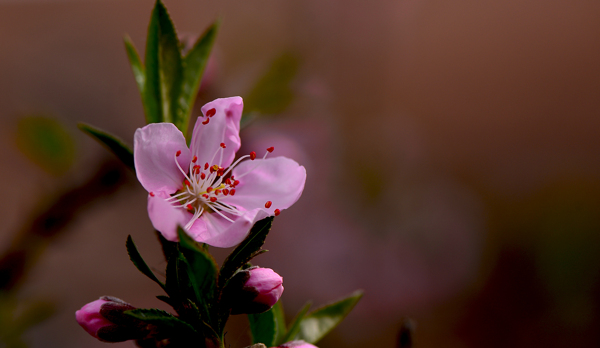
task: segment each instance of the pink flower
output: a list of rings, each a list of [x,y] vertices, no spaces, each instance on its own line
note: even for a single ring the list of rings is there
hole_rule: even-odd
[[[239,96],[214,100],[202,107],[203,117],[199,117],[194,128],[189,150],[183,134],[171,123],[154,123],[137,130],[134,137],[134,160],[138,180],[148,192],[148,213],[153,226],[168,240],[177,241],[177,226],[181,226],[196,241],[219,247],[232,247],[244,239],[255,222],[269,216],[278,215],[297,201],[303,191],[306,178],[305,168],[294,161],[284,157],[266,158],[274,149],[268,147],[262,159],[257,159],[254,151],[233,163],[235,155],[241,144],[239,134],[243,103]]]
[[[240,290],[235,291],[232,295],[233,301],[232,310],[232,314],[244,314],[261,313],[267,311],[278,301],[282,294],[284,289],[282,284],[284,279],[271,269],[255,267],[238,273],[235,278],[243,278],[243,285]],[[232,283],[236,283],[235,279]]]
[[[293,341],[282,344],[281,346],[275,347],[273,348],[319,348],[302,340],[296,340],[298,341]]]
[[[110,302],[102,298],[87,304],[83,306],[80,310],[76,311],[76,319],[80,326],[82,326],[88,333],[96,338],[99,338],[97,333],[101,328],[114,325],[112,322],[105,318],[100,314],[100,311],[102,304]]]

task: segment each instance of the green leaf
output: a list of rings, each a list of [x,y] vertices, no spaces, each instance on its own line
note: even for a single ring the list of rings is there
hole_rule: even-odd
[[[276,341],[277,345],[290,341],[299,333],[300,329],[300,325],[302,322],[311,306],[311,302],[307,302],[292,321],[290,325],[289,329],[285,335],[277,342]]]
[[[219,23],[217,22],[208,28],[204,34],[199,38],[183,60],[183,75],[181,83],[180,95],[178,101],[178,106],[174,124],[181,130],[184,135],[187,134],[187,130],[190,116],[198,91],[203,73],[209,58],[210,53],[218,30]]]
[[[236,271],[250,261],[253,257],[257,255],[256,253],[263,245],[272,225],[273,217],[268,217],[255,223],[248,235],[234,250],[225,260],[220,271],[219,283],[221,289]]]
[[[166,289],[165,285],[160,281],[156,277],[147,265],[139,253],[134,242],[133,241],[130,235],[127,238],[126,245],[127,251],[131,261],[135,265],[138,270],[161,286],[161,288]]]
[[[363,291],[356,291],[348,297],[336,302],[317,309],[309,314],[301,321],[299,333],[296,335],[295,339],[300,339],[312,344],[316,343],[339,324],[348,314],[354,307],[363,295]]]
[[[257,112],[263,114],[276,114],[284,111],[293,99],[293,92],[290,85],[297,73],[299,65],[299,60],[295,55],[286,52],[275,59],[272,63],[269,69],[257,82],[245,98],[244,103],[244,107],[247,113]]]
[[[20,119],[17,125],[17,132],[16,136],[17,145],[21,152],[37,165],[47,172],[54,175],[60,175],[65,173],[71,167],[74,162],[75,156],[75,143],[71,135],[58,120],[50,117],[40,116],[28,116]]]
[[[181,248],[180,249],[187,260],[188,270],[188,276],[192,286],[196,295],[196,302],[198,303],[204,319],[210,321],[209,307],[212,303],[217,276],[218,269],[215,261],[211,255],[200,244],[196,242],[182,229],[178,227],[178,234]]]
[[[146,76],[143,101],[146,113],[147,123],[162,122],[174,122],[182,75],[182,61],[178,39],[175,29],[166,9],[160,0],[157,0],[152,13],[147,36],[145,60],[146,70]]]
[[[128,168],[135,172],[135,168],[133,156],[133,153],[130,147],[124,143],[121,139],[96,127],[83,123],[79,123],[78,128],[95,139],[103,145],[119,158]]]
[[[169,328],[179,332],[196,333],[196,330],[190,325],[184,321],[163,310],[157,309],[136,309],[132,310],[126,311],[124,313],[147,323],[156,325],[163,328]]]
[[[129,37],[125,35],[124,42],[129,61],[137,84],[141,95],[144,96],[145,80],[146,79],[145,72],[145,68],[134,45]]]
[[[252,344],[262,343],[269,347],[276,345],[279,331],[281,330],[285,331],[285,325],[283,328],[279,327],[280,324],[278,316],[282,313],[278,313],[278,309],[282,308],[276,305],[272,307],[272,308],[265,312],[257,314],[249,314],[248,316],[252,338]]]

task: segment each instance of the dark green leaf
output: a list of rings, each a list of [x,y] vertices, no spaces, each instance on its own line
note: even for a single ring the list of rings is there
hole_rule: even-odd
[[[178,39],[172,22],[165,7],[160,0],[157,0],[151,16],[147,37],[145,61],[146,69],[146,81],[143,100],[146,112],[147,123],[160,122],[173,122],[177,107],[177,101],[179,94],[182,75],[182,61]]]
[[[269,347],[276,345],[276,341],[278,337],[278,320],[276,310],[277,312],[276,305],[269,310],[263,313],[257,314],[249,314],[248,316],[252,338],[252,344],[262,343]],[[282,330],[286,330],[284,326]]]
[[[174,329],[175,331],[186,332],[191,332],[195,333],[196,331],[192,326],[169,313],[165,311],[157,309],[135,309],[133,310],[125,311],[124,313],[138,319],[150,324],[156,325],[160,327]]]
[[[282,301],[280,300],[273,306],[271,310],[273,311],[275,318],[277,332],[274,346],[285,342],[283,339],[286,334],[286,327],[285,316],[283,308]]]
[[[187,129],[191,112],[197,95],[203,73],[207,63],[216,35],[219,24],[218,22],[210,26],[203,35],[196,42],[192,48],[183,60],[183,74],[177,112],[175,116],[174,124],[185,134],[187,134]]]
[[[217,266],[215,261],[211,255],[205,250],[203,246],[196,242],[182,229],[178,227],[178,233],[181,247],[180,249],[187,260],[188,266],[188,276],[194,289],[196,296],[196,300],[203,314],[204,319],[210,322],[208,306],[212,304],[212,300],[217,277]]]
[[[263,245],[272,225],[273,217],[268,217],[255,223],[248,235],[225,260],[221,269],[219,277],[219,283],[221,289],[236,271],[250,261],[255,254]]]
[[[64,174],[73,164],[75,157],[75,143],[71,135],[58,120],[50,117],[40,116],[28,116],[20,119],[17,126],[17,135],[16,139],[18,148],[33,162],[49,173],[56,175]]]
[[[299,65],[299,61],[296,56],[289,53],[284,53],[273,61],[269,69],[258,81],[246,97],[244,101],[246,112],[257,112],[263,114],[274,114],[282,112],[291,102],[293,98],[293,93],[290,85],[298,70]]]
[[[95,139],[110,150],[114,154],[129,168],[135,172],[135,168],[132,150],[119,138],[113,135],[95,127],[88,124],[83,123],[79,123],[78,126],[81,130]]]
[[[127,251],[132,262],[138,270],[161,286],[164,289],[166,289],[164,284],[156,278],[154,274],[147,265],[139,253],[134,242],[133,241],[130,235],[127,238],[126,245]]]
[[[127,35],[124,39],[125,46],[129,61],[137,84],[141,95],[144,96],[145,76],[145,69],[143,64],[141,61],[138,53],[130,38]]]
[[[277,343],[278,345],[292,340],[300,331],[300,325],[302,322],[311,306],[311,302],[305,303],[305,305],[291,322],[289,329],[285,335]]]
[[[363,295],[362,291],[356,291],[348,297],[336,302],[317,309],[309,314],[301,321],[299,333],[296,335],[295,339],[300,339],[312,344],[316,343],[339,324],[353,308]]]

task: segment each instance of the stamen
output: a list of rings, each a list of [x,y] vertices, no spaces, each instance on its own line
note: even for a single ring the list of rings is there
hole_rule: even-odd
[[[268,150],[267,151],[270,153],[272,153],[274,151],[274,147],[270,147],[266,149]]]
[[[149,194],[152,198],[153,197],[156,195],[152,192],[149,192]]]
[[[210,193],[213,189],[213,187],[208,187],[206,190],[207,193]]]
[[[214,108],[211,109],[206,112],[206,115],[207,117],[211,117],[215,115],[216,113],[216,109]]]
[[[208,169],[209,165],[208,161],[206,164],[205,162],[204,169],[204,170]]]
[[[204,180],[206,176],[205,173],[201,173],[200,176],[201,179]]]
[[[202,122],[203,125],[205,125],[209,123],[210,119],[208,116],[205,121]]]
[[[214,196],[210,198],[211,203],[212,202],[216,202],[217,201],[217,197],[214,197]]]
[[[197,161],[197,156],[194,156],[192,160],[193,163],[196,163]]]
[[[184,182],[187,186],[191,186],[191,184],[189,180],[187,179],[185,179]]]
[[[279,209],[275,209],[274,214],[276,216],[280,215],[281,211]]]
[[[235,195],[236,190],[235,189],[231,189],[230,191],[230,195],[233,196]]]
[[[179,157],[181,154],[181,150],[178,150],[176,153],[176,157]]]
[[[271,201],[267,201],[265,204],[265,208],[267,208],[267,209],[271,207],[272,203]]]
[[[229,190],[227,189],[223,189],[222,192],[225,196],[229,194]]]
[[[249,153],[251,154],[249,155],[251,160],[254,160],[256,157],[256,152],[253,151]]]
[[[187,204],[186,206],[188,210],[193,210],[193,206],[191,204]]]
[[[220,143],[220,147],[222,148],[226,148],[226,144],[224,143]]]

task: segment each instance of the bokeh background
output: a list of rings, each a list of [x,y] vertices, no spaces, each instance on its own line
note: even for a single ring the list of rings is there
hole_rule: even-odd
[[[308,169],[308,180],[301,200],[277,219],[266,246],[270,251],[255,262],[274,269],[285,278],[284,305],[289,318],[309,299],[317,306],[362,288],[365,296],[341,326],[320,343],[319,347],[395,347],[398,330],[406,317],[413,319],[415,347],[600,347],[600,8],[600,2],[589,0],[484,0],[306,1],[256,0],[237,1],[165,0],[179,33],[199,34],[216,18],[222,19],[211,70],[197,104],[222,96],[240,95],[260,105],[254,88],[263,75],[275,76],[275,105],[255,118],[242,134],[243,152],[274,145],[277,153],[294,158]],[[121,39],[127,33],[142,52],[153,0],[0,1],[0,189],[0,253],[22,245],[33,245],[25,275],[2,305],[17,304],[17,315],[33,302],[52,316],[24,332],[24,340],[32,347],[104,347],[84,332],[73,319],[75,310],[102,295],[113,295],[140,307],[159,306],[160,289],[131,266],[123,245],[130,233],[150,265],[160,271],[165,265],[146,213],[146,194],[131,173],[113,163],[112,155],[77,129],[77,122],[86,122],[110,131],[131,143],[134,130],[144,124],[142,106]],[[51,118],[47,127],[56,128],[67,156],[57,169],[43,148],[28,147],[47,132],[35,133],[36,117]],[[52,233],[30,233],[40,215],[52,207],[63,214]],[[247,325],[241,318],[232,322],[239,327],[227,337],[231,347],[241,347]],[[133,347],[130,342],[115,347]]]

